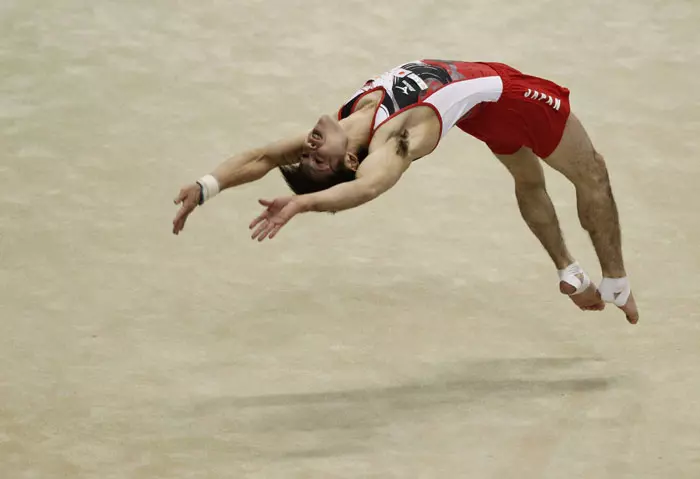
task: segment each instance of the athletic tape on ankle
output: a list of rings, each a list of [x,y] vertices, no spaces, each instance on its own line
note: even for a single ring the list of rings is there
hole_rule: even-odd
[[[214,176],[210,175],[205,175],[196,182],[200,185],[201,192],[200,205],[217,195],[220,191],[220,187],[218,182]]]
[[[627,277],[619,278],[604,278],[601,281],[599,288],[602,300],[608,303],[612,303],[619,307],[624,306],[628,301],[631,291],[630,284]]]
[[[566,268],[558,271],[559,280],[569,284],[575,288],[575,292],[572,295],[580,294],[586,290],[591,283],[590,279],[586,272],[582,269],[578,263],[574,262]]]

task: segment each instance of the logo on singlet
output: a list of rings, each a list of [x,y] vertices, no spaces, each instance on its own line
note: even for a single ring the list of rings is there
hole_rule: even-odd
[[[408,91],[415,92],[416,90],[408,83],[404,80],[403,83],[404,86],[396,85],[396,88],[400,90],[405,94],[408,95]]]
[[[555,98],[545,93],[542,93],[535,90],[528,89],[524,94],[524,98],[532,98],[533,100],[546,101],[547,104],[551,106],[554,110],[558,111],[561,105],[561,101],[559,98]]]

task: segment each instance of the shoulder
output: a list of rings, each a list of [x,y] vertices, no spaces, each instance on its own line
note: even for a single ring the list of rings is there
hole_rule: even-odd
[[[355,106],[355,111],[366,109],[376,109],[380,102],[382,101],[383,93],[381,90],[375,90],[367,93],[361,96],[361,97]]]

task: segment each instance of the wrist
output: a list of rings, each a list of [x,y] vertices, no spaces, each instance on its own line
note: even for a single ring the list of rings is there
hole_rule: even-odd
[[[196,182],[200,188],[200,194],[199,203],[200,205],[216,196],[220,191],[220,185],[217,179],[213,175],[209,174],[202,177]]]
[[[315,206],[313,198],[311,195],[306,194],[302,195],[295,196],[293,200],[300,212],[305,212],[314,211]]]

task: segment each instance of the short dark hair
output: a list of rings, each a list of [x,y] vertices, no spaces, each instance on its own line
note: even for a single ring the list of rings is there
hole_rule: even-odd
[[[299,195],[312,193],[324,190],[341,183],[351,181],[356,178],[356,172],[344,167],[336,171],[331,175],[322,179],[314,179],[308,170],[308,166],[300,162],[290,165],[284,165],[279,168],[287,184],[295,194]],[[357,153],[358,161],[361,163],[366,157],[368,152],[365,148]]]

